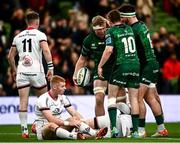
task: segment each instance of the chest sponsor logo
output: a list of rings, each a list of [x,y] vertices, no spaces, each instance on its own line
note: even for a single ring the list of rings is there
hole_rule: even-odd
[[[91,49],[97,49],[99,45],[105,45],[105,42],[99,42],[97,43],[96,44],[94,43],[91,44]]]

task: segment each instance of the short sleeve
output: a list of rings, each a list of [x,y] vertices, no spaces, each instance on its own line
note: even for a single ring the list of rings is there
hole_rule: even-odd
[[[47,36],[42,32],[40,32],[39,37],[39,43],[43,41],[47,41]]]
[[[65,108],[72,106],[71,105],[69,98],[67,96],[63,95],[63,103]]]
[[[105,40],[106,44],[106,46],[113,46],[113,39],[111,34],[109,30],[106,32]]]
[[[91,51],[90,50],[90,46],[88,38],[85,38],[85,40],[83,42],[81,51],[81,55],[85,57],[88,57],[90,55]]]
[[[15,47],[16,47],[16,36],[13,40],[12,45],[10,46]]]
[[[37,101],[37,105],[40,111],[45,110],[49,110],[50,108],[48,106],[48,100],[47,96],[46,99],[43,95],[39,97]]]

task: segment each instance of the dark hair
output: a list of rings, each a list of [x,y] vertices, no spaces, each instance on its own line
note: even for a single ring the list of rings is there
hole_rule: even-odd
[[[37,12],[33,11],[28,11],[30,12],[27,12],[26,16],[26,20],[28,23],[33,21],[39,19],[39,14]]]
[[[107,16],[110,22],[111,21],[113,23],[120,21],[120,17],[121,19],[120,14],[118,10],[111,10],[107,15]]]
[[[123,4],[117,9],[121,12],[127,13],[131,12],[135,12],[135,6],[134,6],[130,4]]]

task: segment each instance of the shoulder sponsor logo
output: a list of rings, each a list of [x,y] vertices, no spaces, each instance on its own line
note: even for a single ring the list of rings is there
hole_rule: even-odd
[[[108,44],[112,43],[111,37],[108,37],[106,40],[106,44]]]

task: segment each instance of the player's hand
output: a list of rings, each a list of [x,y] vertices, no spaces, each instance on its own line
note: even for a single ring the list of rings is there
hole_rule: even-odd
[[[73,120],[70,122],[70,126],[74,126],[78,128],[80,127],[81,123],[81,121],[79,120]]]
[[[103,69],[100,67],[98,67],[98,76],[103,79],[104,79],[103,74]]]
[[[79,85],[77,83],[77,77],[73,75],[73,81],[75,85]]]
[[[53,69],[48,69],[46,77],[47,77],[48,81],[51,79],[54,73]]]
[[[12,77],[15,82],[16,80],[16,71],[13,71],[12,73]]]

